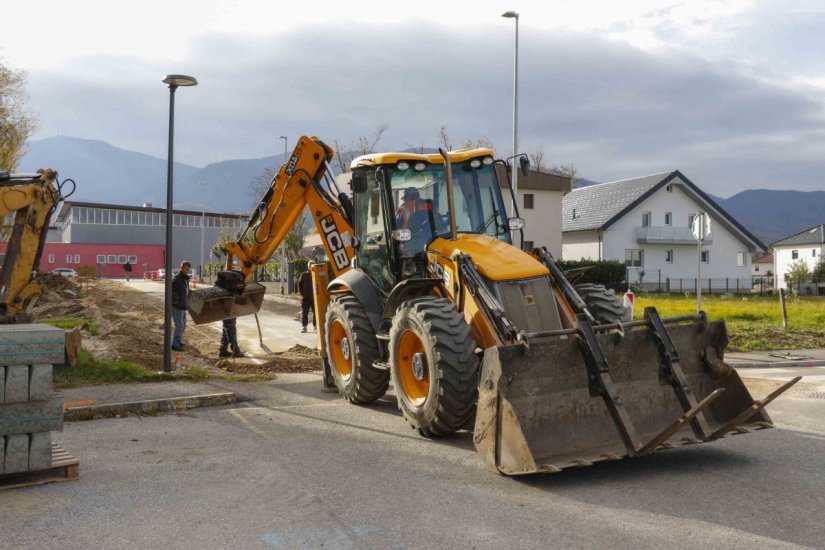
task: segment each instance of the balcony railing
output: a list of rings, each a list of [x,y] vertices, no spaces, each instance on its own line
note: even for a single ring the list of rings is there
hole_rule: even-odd
[[[692,233],[691,228],[687,227],[653,226],[647,227],[636,227],[637,242],[640,244],[687,244],[697,245],[696,240]],[[712,237],[704,239],[703,244],[712,244]]]

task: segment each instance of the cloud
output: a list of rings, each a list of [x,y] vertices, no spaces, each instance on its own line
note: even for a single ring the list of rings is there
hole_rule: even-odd
[[[385,122],[390,127],[380,147],[387,149],[435,143],[440,125],[447,124],[455,142],[485,136],[493,141],[502,155],[511,147],[512,35],[488,28],[456,30],[420,21],[401,24],[329,26],[271,36],[205,35],[189,44],[186,62],[172,66],[130,58],[79,58],[56,73],[29,75],[33,108],[40,113],[41,136],[60,134],[104,140],[118,146],[165,157],[168,94],[160,81],[166,72],[192,73],[200,80],[198,88],[178,90],[176,106],[176,159],[198,166],[229,158],[255,158],[280,152],[279,135],[315,134],[326,140],[353,140]],[[707,60],[674,48],[642,50],[611,38],[579,33],[522,33],[520,57],[520,149],[525,152],[542,145],[551,163],[574,163],[583,176],[604,181],[679,168],[700,185],[723,197],[754,185],[806,189],[819,188],[823,138],[822,102],[809,91],[770,81],[729,62]]]

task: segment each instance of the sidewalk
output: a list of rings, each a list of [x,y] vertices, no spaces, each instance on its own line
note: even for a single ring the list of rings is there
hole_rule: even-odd
[[[776,368],[783,367],[797,368],[802,367],[814,367],[825,366],[825,349],[814,349],[790,350],[739,352],[725,352],[725,361],[738,369],[770,367]]]

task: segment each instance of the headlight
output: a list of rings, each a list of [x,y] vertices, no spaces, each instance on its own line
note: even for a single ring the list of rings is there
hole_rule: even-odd
[[[405,161],[400,161],[402,162],[398,162],[397,167],[398,170],[400,170],[404,171],[409,169],[409,163]]]
[[[494,160],[492,157],[488,156],[483,158],[483,163],[485,166],[489,166],[493,164]]]
[[[414,169],[417,171],[421,171],[425,170],[426,166],[427,165],[423,162],[418,162],[414,165]]]
[[[481,160],[479,159],[474,159],[470,161],[470,166],[475,169],[475,168],[479,168],[481,165]]]

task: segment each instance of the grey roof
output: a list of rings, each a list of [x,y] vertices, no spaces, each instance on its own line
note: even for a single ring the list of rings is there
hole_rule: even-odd
[[[825,244],[825,225],[821,224],[820,225],[809,228],[801,232],[776,242],[771,245],[773,246],[787,246],[794,245],[817,244]]]
[[[658,174],[589,186],[575,189],[563,197],[563,231],[575,231],[601,228],[608,222],[623,211],[650,190],[676,172],[664,172]],[[576,212],[575,220],[573,216],[574,208]]]

